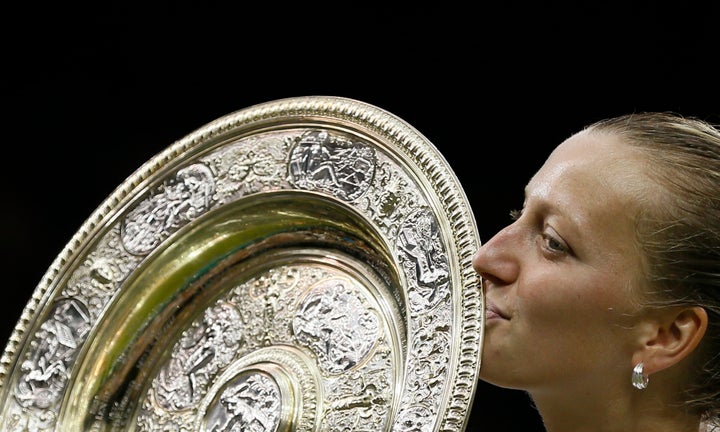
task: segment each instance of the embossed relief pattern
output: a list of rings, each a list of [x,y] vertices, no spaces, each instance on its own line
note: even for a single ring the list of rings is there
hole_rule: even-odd
[[[184,410],[198,403],[203,394],[201,390],[207,387],[212,379],[219,371],[230,363],[242,343],[242,329],[239,312],[231,303],[219,302],[206,311],[201,322],[197,322],[185,333],[173,350],[171,359],[161,371],[156,380],[155,393],[156,402],[164,409],[170,411]]]
[[[394,243],[396,256],[407,279],[408,321],[409,344],[405,372],[405,389],[401,395],[400,410],[393,424],[393,430],[412,432],[432,431],[439,407],[437,401],[441,399],[451,371],[447,369],[452,353],[448,351],[453,332],[452,299],[449,263],[437,221],[416,186],[404,171],[398,169],[394,162],[383,154],[377,154],[378,165],[373,186],[367,195],[358,200],[358,207],[371,216],[373,220]]]
[[[391,239],[396,239],[403,223],[408,216],[409,212],[421,205],[424,201],[412,182],[405,173],[399,170],[395,164],[382,154],[378,154],[374,181],[366,194],[358,198],[357,205],[363,211],[378,225],[383,233]]]
[[[84,261],[71,275],[67,284],[62,290],[62,296],[73,300],[78,307],[88,311],[87,326],[92,329],[108,302],[116,293],[122,283],[147,255],[169,236],[187,223],[220,204],[257,191],[279,189],[288,184],[279,174],[287,170],[287,150],[296,133],[263,138],[253,137],[229,146],[214,153],[199,163],[193,163],[170,176],[126,214],[124,218],[100,239],[95,249],[89,252]],[[1,425],[11,430],[49,431],[54,429],[57,411],[79,348],[86,341],[87,331],[75,331],[70,333],[73,340],[67,339],[63,355],[56,359],[41,342],[46,336],[45,327],[52,326],[53,318],[48,316],[34,336],[30,345],[14,390],[14,401],[8,401]],[[53,373],[47,374],[47,364],[34,364],[43,358],[53,361]],[[25,382],[29,377],[34,381],[31,386]]]
[[[311,367],[320,377],[324,388],[320,393],[324,395],[322,418],[323,430],[378,431],[384,427],[392,395],[393,370],[399,365],[392,365],[387,323],[380,322],[377,310],[359,284],[329,268],[309,265],[291,265],[273,269],[234,288],[187,329],[173,348],[171,358],[155,377],[142,405],[142,411],[137,423],[138,431],[169,430],[192,430],[193,420],[222,411],[222,425],[253,424],[255,428],[242,430],[266,430],[274,421],[260,419],[273,414],[279,393],[273,391],[271,383],[264,382],[268,389],[267,404],[246,401],[242,409],[220,408],[218,404],[228,403],[228,399],[208,392],[212,383],[226,394],[228,387],[217,382],[225,367],[257,352],[261,348],[284,351],[288,344],[306,348],[317,360]],[[283,363],[282,356],[269,356],[259,359],[269,363]],[[201,408],[203,399],[215,401],[204,415]],[[311,417],[299,430],[310,429],[316,420]],[[212,337],[224,341],[210,343]],[[290,377],[301,383],[303,377]],[[266,409],[272,409],[269,413],[257,412]]]
[[[448,261],[442,245],[438,225],[431,212],[424,208],[419,208],[410,214],[403,223],[397,236],[398,259],[408,278],[409,322],[410,328],[409,351],[411,355],[406,369],[405,384],[408,390],[403,393],[401,409],[394,424],[394,430],[411,432],[418,431],[431,431],[434,426],[432,420],[436,417],[438,408],[437,403],[441,398],[448,380],[450,358],[451,354],[447,347],[451,346],[453,324],[451,312],[452,308]]]
[[[143,255],[147,254],[153,250],[168,237],[190,221],[205,213],[210,207],[215,187],[214,176],[208,167],[200,163],[196,163],[180,170],[158,187],[150,197],[144,200],[126,215],[121,226],[123,245],[126,250],[132,254]]]
[[[207,414],[206,430],[212,432],[233,432],[237,431],[250,432],[272,432],[277,430],[280,422],[281,396],[277,383],[270,377],[261,373],[248,373],[242,375],[228,386],[219,396],[218,401]]]
[[[302,302],[293,320],[292,326],[295,337],[300,344],[309,348],[315,354],[322,369],[332,374],[341,373],[352,368],[365,358],[379,336],[379,318],[370,310],[364,308],[353,287],[341,279],[327,279],[316,285]]]
[[[373,149],[366,144],[358,141],[353,141],[338,135],[333,135],[324,130],[310,132],[304,135],[294,147],[290,156],[289,169],[293,182],[298,189],[327,192],[345,201],[351,201],[364,193],[372,179],[375,166]]]
[[[129,210],[123,219],[107,233],[72,274],[62,292],[76,311],[77,319],[70,324],[62,323],[49,312],[33,337],[34,342],[13,387],[15,403],[7,404],[4,425],[11,430],[51,430],[78,350],[108,303],[128,276],[146,256],[186,224],[214,208],[256,192],[296,188],[326,193],[344,201],[351,201],[357,210],[367,215],[396,246],[397,259],[402,263],[409,285],[409,344],[407,366],[410,381],[402,395],[401,410],[396,422],[398,429],[415,424],[407,430],[431,430],[438,409],[437,402],[449,372],[446,367],[450,353],[439,350],[451,339],[452,325],[448,281],[448,263],[440,241],[436,222],[416,186],[396,163],[384,154],[374,152],[369,145],[323,130],[298,130],[252,136],[227,145],[180,169]],[[328,379],[328,386],[345,392],[327,405],[337,408],[327,412],[328,423],[337,425],[362,421],[375,426],[380,422],[378,411],[387,395],[377,389],[379,380],[348,374]],[[263,295],[261,315],[241,317],[246,325],[236,347],[237,352],[290,336],[290,325],[275,325],[265,332],[268,322],[291,321],[278,306],[289,300],[272,292],[281,289],[282,284],[273,285]],[[187,382],[178,387],[178,394],[185,392],[185,396],[154,399],[156,407],[185,406],[196,400],[198,379],[211,380],[207,366],[192,385]],[[379,347],[367,365],[391,381],[387,357],[382,357],[383,349]],[[149,430],[160,430],[156,418],[148,414],[159,408],[148,409],[139,422]],[[38,348],[53,328],[59,350],[50,346]],[[236,303],[241,314],[255,314],[257,305],[243,305],[245,300]],[[343,407],[363,406],[374,414],[367,418]],[[346,367],[357,359],[350,356],[344,360]],[[355,347],[355,356],[366,348]],[[174,417],[178,428],[183,419]],[[211,367],[221,368],[221,362]]]
[[[240,143],[221,148],[204,158],[203,162],[215,173],[215,194],[213,198],[214,205],[222,205],[247,195],[261,192],[287,189],[291,188],[287,179],[288,153],[290,148],[297,139],[298,131],[289,133],[276,133],[244,138]]]
[[[25,408],[35,407],[42,408],[57,401],[61,396],[68,377],[68,372],[72,365],[79,342],[83,341],[90,329],[90,318],[87,310],[82,303],[72,299],[63,299],[56,301],[48,319],[41,325],[33,344],[34,353],[24,361],[21,367],[22,372],[16,388],[16,400]]]
[[[60,296],[55,300],[49,314],[33,337],[21,366],[21,371],[14,386],[14,399],[8,402],[2,425],[11,431],[47,431],[54,430],[57,412],[80,347],[85,343],[91,329],[122,282],[139,263],[140,258],[129,255],[120,245],[120,229],[116,226],[100,239],[95,249],[89,253],[70,277]]]

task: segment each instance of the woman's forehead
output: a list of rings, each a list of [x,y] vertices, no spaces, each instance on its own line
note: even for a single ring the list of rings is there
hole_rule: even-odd
[[[620,136],[616,135],[586,130],[572,136],[564,141],[553,150],[540,171],[545,170],[550,177],[560,181],[563,176],[572,175],[577,177],[575,181],[583,180],[589,184],[595,183],[622,185],[630,181],[634,183],[647,183],[649,179],[641,168],[645,165],[647,161],[642,151],[635,147],[626,143]]]
[[[602,134],[587,134],[583,133],[572,137],[562,143],[555,149],[542,167],[530,181],[526,190],[526,199],[528,204],[544,206],[550,213],[559,215],[574,225],[577,230],[582,232],[608,235],[613,232],[626,237],[634,228],[632,222],[639,204],[639,194],[647,185],[648,179],[639,167],[642,163],[637,150],[614,137]]]

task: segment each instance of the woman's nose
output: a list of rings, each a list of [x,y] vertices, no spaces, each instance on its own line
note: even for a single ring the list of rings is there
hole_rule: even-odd
[[[521,245],[518,239],[517,231],[512,224],[499,232],[488,241],[482,245],[475,254],[472,261],[473,269],[485,279],[496,285],[504,285],[512,283],[518,277],[519,267],[519,253]]]

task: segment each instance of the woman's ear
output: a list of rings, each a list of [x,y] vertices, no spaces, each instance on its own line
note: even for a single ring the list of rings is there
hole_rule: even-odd
[[[678,363],[685,358],[697,347],[704,335],[708,325],[708,316],[704,308],[697,306],[689,307],[673,307],[664,311],[649,323],[647,323],[644,333],[643,349],[637,351],[633,358],[634,365],[643,361],[645,373],[650,374],[658,372]]]

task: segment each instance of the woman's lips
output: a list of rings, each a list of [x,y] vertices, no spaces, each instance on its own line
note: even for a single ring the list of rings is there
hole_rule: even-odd
[[[488,302],[485,309],[485,318],[489,320],[492,319],[504,319],[506,320],[510,318],[500,310],[495,304]]]

